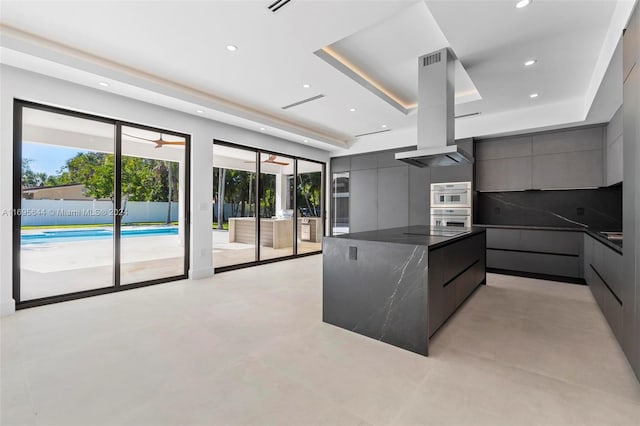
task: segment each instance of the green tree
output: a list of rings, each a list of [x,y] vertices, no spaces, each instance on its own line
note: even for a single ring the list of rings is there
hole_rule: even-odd
[[[174,162],[149,159],[127,156],[122,156],[121,168],[122,194],[132,201],[177,201],[178,193],[178,163]],[[59,170],[57,175],[47,177],[47,184],[53,185],[70,184],[83,184],[86,188],[88,196],[95,198],[109,198],[113,196],[114,190],[114,154],[98,153],[79,153],[67,161],[66,165]]]
[[[31,164],[33,161],[33,159],[23,158],[22,163],[22,184],[23,188],[32,188],[37,187],[44,186],[50,177],[46,173],[42,172],[36,172],[31,169]]]
[[[297,190],[297,201],[298,209],[305,209],[310,216],[318,217],[321,216],[320,207],[321,204],[322,172],[313,172],[311,173],[302,173],[298,175]]]

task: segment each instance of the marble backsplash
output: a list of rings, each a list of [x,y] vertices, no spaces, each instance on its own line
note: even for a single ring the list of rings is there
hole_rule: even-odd
[[[612,187],[593,189],[559,190],[502,192],[478,192],[475,207],[475,223],[491,225],[516,225],[589,228],[600,231],[622,231],[622,185]]]

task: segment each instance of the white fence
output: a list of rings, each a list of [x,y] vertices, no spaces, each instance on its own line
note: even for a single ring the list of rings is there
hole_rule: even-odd
[[[22,199],[21,226],[62,225],[91,224],[105,224],[112,223],[115,210],[111,201],[84,200],[34,200]],[[168,202],[145,202],[127,201],[123,207],[125,211],[123,218],[123,223],[132,223],[165,222],[167,218]],[[171,221],[178,221],[179,204],[175,202],[171,202]]]

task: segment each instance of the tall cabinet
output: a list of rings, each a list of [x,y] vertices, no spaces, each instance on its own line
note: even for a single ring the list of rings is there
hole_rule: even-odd
[[[473,164],[446,167],[422,168],[411,166],[395,159],[395,153],[415,149],[415,146],[334,158],[331,161],[331,179],[339,173],[349,173],[349,219],[349,233],[416,225],[428,225],[430,212],[430,183],[465,181],[473,181]],[[463,149],[472,155],[473,151],[473,142],[470,138],[455,142]],[[339,194],[332,194],[333,203],[335,203]]]
[[[624,175],[623,196],[623,216],[624,246],[623,257],[624,285],[622,289],[623,307],[623,348],[636,374],[640,378],[640,237],[640,167],[640,119],[640,51],[640,8],[637,4],[623,36],[623,129],[624,143],[623,147],[624,157],[623,171]]]

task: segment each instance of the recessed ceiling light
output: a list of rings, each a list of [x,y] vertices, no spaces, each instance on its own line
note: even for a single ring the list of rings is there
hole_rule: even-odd
[[[384,124],[380,126],[383,128],[387,128],[387,126],[388,125]]]
[[[532,0],[521,0],[516,3],[515,7],[521,9],[519,8],[523,8],[531,4]]]
[[[261,132],[262,131],[265,131],[267,129],[264,127],[260,127]]]
[[[226,49],[229,51],[233,52],[238,50],[238,47],[234,45],[228,45],[227,44]]]
[[[198,112],[196,113],[203,114],[204,112],[204,110],[200,109],[199,109],[195,111]]]
[[[303,140],[304,143],[308,143],[308,140],[306,139]]]
[[[533,93],[528,96],[531,98],[536,98],[540,95],[537,93]]]
[[[310,88],[310,85],[308,84],[303,84],[303,88]]]
[[[529,66],[531,66],[537,63],[537,60],[535,59],[531,59],[526,61],[525,60],[524,65],[528,67]]]
[[[109,87],[110,86],[109,83],[105,82],[99,82],[98,84],[101,86],[105,87]]]
[[[356,108],[350,108],[349,112],[350,111],[351,112],[355,112],[356,110]]]

